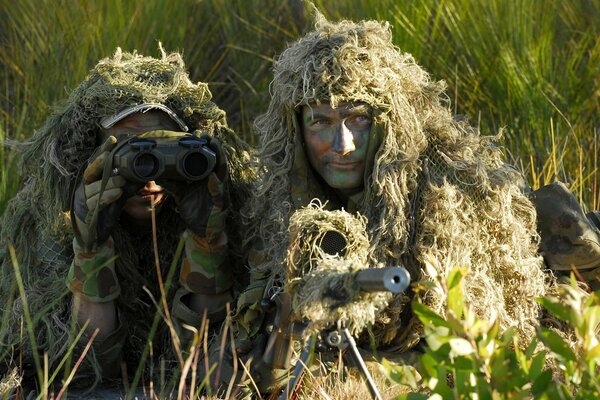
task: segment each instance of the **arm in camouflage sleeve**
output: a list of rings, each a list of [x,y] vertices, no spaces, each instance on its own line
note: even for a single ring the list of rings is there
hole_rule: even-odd
[[[123,324],[119,320],[115,299],[122,293],[116,275],[114,262],[115,258],[114,242],[111,236],[112,229],[118,221],[122,209],[127,199],[138,187],[127,183],[121,176],[104,176],[105,163],[117,141],[114,136],[110,136],[100,149],[100,153],[85,170],[82,181],[75,192],[71,215],[74,231],[73,248],[74,254],[72,263],[66,278],[67,287],[73,293],[72,310],[79,326],[84,326],[87,322],[86,334],[89,338],[97,328],[99,330],[93,345],[94,353],[104,377],[111,377],[118,372],[126,331]]]
[[[98,339],[106,337],[117,328],[117,318],[114,300],[120,295],[120,289],[114,268],[114,244],[110,235],[127,197],[124,193],[127,183],[121,176],[110,176],[103,184],[104,166],[112,148],[116,145],[117,139],[111,135],[99,150],[99,154],[85,169],[82,180],[75,192],[71,215],[74,231],[73,247],[74,257],[66,279],[67,286],[73,294],[73,310],[78,322],[82,326],[89,320],[87,332],[90,336],[96,328],[100,329]],[[97,215],[96,223],[92,223],[93,215]]]
[[[228,176],[225,155],[217,139],[205,137],[217,157],[217,167],[206,179],[193,185],[170,182],[160,183],[175,196],[180,215],[188,227],[185,233],[185,254],[181,268],[180,279],[181,287],[174,298],[174,315],[185,323],[198,327],[205,311],[211,322],[217,322],[225,318],[226,304],[232,301],[231,287],[233,283],[232,272],[228,257],[228,242],[225,227],[229,204],[229,200],[226,185]]]

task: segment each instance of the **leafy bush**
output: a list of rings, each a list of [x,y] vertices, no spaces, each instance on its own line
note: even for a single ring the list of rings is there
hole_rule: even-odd
[[[389,378],[395,382],[410,386],[413,392],[400,397],[407,400],[426,399],[600,399],[600,345],[597,334],[600,317],[600,292],[591,294],[583,291],[573,276],[568,283],[558,284],[557,296],[543,298],[539,301],[551,316],[563,322],[563,330],[541,326],[536,335],[524,348],[511,329],[501,333],[497,322],[479,319],[464,301],[462,289],[462,280],[467,271],[456,267],[448,276],[431,284],[437,285],[448,294],[448,301],[443,316],[417,302],[413,302],[413,311],[424,325],[427,346],[417,369],[386,363]]]

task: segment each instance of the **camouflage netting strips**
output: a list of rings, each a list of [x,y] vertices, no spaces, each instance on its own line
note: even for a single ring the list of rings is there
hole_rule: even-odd
[[[28,142],[16,146],[22,151],[24,186],[9,204],[1,221],[0,276],[0,293],[9,293],[15,279],[5,244],[13,244],[16,250],[30,310],[36,324],[34,330],[38,347],[48,352],[50,365],[56,365],[73,337],[70,331],[70,296],[64,282],[72,257],[71,243],[72,237],[68,213],[71,192],[77,183],[77,176],[97,147],[100,119],[114,114],[122,109],[142,103],[158,103],[169,107],[182,118],[191,131],[198,129],[222,140],[228,158],[233,194],[229,226],[238,227],[237,212],[247,192],[247,183],[254,175],[248,167],[250,155],[237,137],[226,125],[225,113],[210,101],[211,94],[206,84],[193,82],[189,79],[181,54],[167,53],[161,48],[161,56],[157,58],[117,50],[113,57],[103,59],[92,69],[87,77],[70,95],[67,101],[55,110]],[[145,345],[151,322],[150,314],[152,301],[142,289],[144,285],[159,299],[151,239],[132,234],[120,224],[113,232],[117,256],[116,269],[119,281],[124,290],[118,301],[121,321],[130,323],[125,360],[136,360]],[[181,233],[185,227],[176,213],[172,199],[167,199],[157,217],[159,256],[164,275],[170,264]],[[21,301],[18,297],[12,304],[0,304],[0,315],[10,314],[9,327],[19,327],[23,316]],[[10,329],[1,346],[23,346],[26,359],[30,352],[29,341],[18,338],[19,329]],[[231,232],[231,244],[239,243],[238,232]],[[88,385],[99,377],[96,370],[95,377],[88,379]],[[155,338],[153,343],[160,347],[161,338]],[[138,265],[151,266],[141,270]]]
[[[325,210],[315,202],[306,207],[295,211],[290,220],[289,234],[291,243],[287,258],[288,273],[284,292],[291,294],[292,304],[292,320],[307,323],[308,332],[316,332],[321,329],[336,327],[338,323],[349,329],[352,334],[358,334],[374,322],[376,313],[385,307],[391,295],[383,292],[368,293],[360,292],[354,278],[360,270],[368,268],[368,256],[369,242],[366,233],[366,220],[358,216],[354,216],[342,210],[330,211]],[[345,239],[345,247],[338,254],[329,254],[323,251],[325,234],[335,232]]]
[[[329,202],[332,208],[344,206],[321,182],[306,160],[297,115],[302,106],[327,102],[333,105],[348,102],[364,102],[373,106],[373,122],[368,153],[364,191],[355,204],[349,204],[346,210],[366,216],[369,239],[369,265],[405,265],[415,281],[427,280],[422,267],[427,259],[435,259],[442,275],[455,266],[468,267],[464,296],[481,318],[497,317],[502,329],[514,326],[523,338],[531,338],[538,323],[540,308],[535,299],[545,294],[549,286],[537,248],[535,209],[523,190],[523,180],[518,171],[504,163],[502,151],[496,144],[497,136],[485,137],[465,121],[454,120],[443,81],[433,81],[411,56],[394,46],[389,26],[375,21],[343,21],[332,23],[317,15],[316,28],[287,48],[274,63],[274,79],[270,87],[272,98],[268,111],[256,120],[256,131],[261,134],[259,157],[261,170],[267,171],[250,210],[253,238],[263,244],[266,262],[255,269],[281,275],[280,266],[271,260],[283,260],[288,247],[287,226],[292,211],[306,206],[314,196]],[[373,332],[380,347],[406,349],[416,343],[422,330],[406,310],[407,302],[395,295],[387,309],[380,313]],[[441,312],[445,297],[433,291],[417,294],[425,304]]]

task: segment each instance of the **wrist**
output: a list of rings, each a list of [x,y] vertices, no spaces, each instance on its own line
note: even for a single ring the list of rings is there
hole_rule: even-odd
[[[115,271],[114,263],[115,257],[115,252],[113,239],[110,236],[105,242],[94,247],[93,251],[87,251],[75,238],[73,242],[74,256],[68,273],[66,279],[67,286],[71,292],[81,297],[87,301],[101,303],[113,300],[120,295],[120,288]]]
[[[199,236],[189,231],[185,231],[185,254],[180,273],[180,284],[191,293],[208,294],[216,294],[224,292],[228,290],[232,287],[232,274],[228,264],[228,254],[227,237],[223,231],[216,240],[210,241],[204,237]]]

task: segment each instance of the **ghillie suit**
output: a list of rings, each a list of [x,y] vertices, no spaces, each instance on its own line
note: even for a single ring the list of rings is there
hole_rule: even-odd
[[[145,57],[136,53],[127,53],[118,48],[113,57],[101,60],[78,87],[70,95],[65,104],[54,112],[28,142],[21,144],[24,185],[8,206],[1,222],[1,256],[0,291],[4,297],[16,292],[15,278],[7,245],[14,246],[30,313],[33,317],[35,338],[39,352],[47,351],[49,366],[56,366],[74,338],[71,329],[71,296],[64,283],[73,255],[71,244],[73,237],[68,213],[72,194],[80,175],[98,146],[99,123],[102,118],[112,116],[124,109],[144,103],[163,105],[174,111],[191,131],[199,130],[221,141],[228,160],[232,209],[229,215],[230,244],[239,243],[239,220],[237,212],[248,193],[248,184],[253,175],[248,166],[250,159],[244,145],[227,126],[224,112],[211,101],[211,94],[206,83],[194,83],[189,79],[182,57],[177,53],[168,54],[161,48],[162,58]],[[151,234],[139,235],[124,222],[117,225],[112,233],[117,257],[115,264],[118,280],[123,289],[116,301],[121,321],[128,321],[127,340],[124,346],[124,359],[136,366],[147,339],[155,309],[153,301],[142,288],[147,287],[156,301],[160,298],[156,274]],[[175,209],[174,201],[168,197],[157,216],[157,237],[162,274],[166,276],[182,232],[185,228]],[[21,297],[16,295],[2,301],[0,315],[8,317],[11,328],[6,337],[0,337],[4,359],[0,363],[8,361],[11,345],[15,352],[23,345],[25,359],[32,360],[28,337],[18,338],[23,314]],[[100,378],[97,366],[93,365],[89,369],[95,373],[86,380],[88,385]],[[166,350],[160,346],[160,339],[155,338],[155,358]],[[243,270],[234,275],[243,286]],[[94,353],[85,359],[94,364]]]
[[[357,272],[369,267],[368,260],[369,242],[366,233],[366,219],[355,216],[342,210],[324,210],[316,201],[294,212],[290,219],[289,231],[290,245],[287,255],[283,293],[291,295],[291,321],[307,324],[307,334],[321,329],[335,327],[338,322],[355,334],[360,334],[366,327],[374,322],[376,313],[384,308],[390,299],[389,293],[380,292],[362,293],[354,280]]]
[[[501,149],[494,143],[499,137],[484,137],[466,122],[453,119],[443,82],[434,82],[409,54],[403,53],[393,45],[389,26],[374,21],[330,23],[317,15],[316,29],[288,47],[275,62],[273,82],[270,87],[272,98],[268,111],[256,120],[256,131],[260,134],[259,165],[263,176],[248,210],[251,227],[249,239],[257,249],[251,255],[250,266],[254,282],[239,299],[237,318],[241,336],[253,337],[260,332],[266,319],[257,301],[266,296],[271,286],[284,286],[286,252],[290,246],[288,227],[292,213],[317,197],[330,209],[343,209],[366,217],[369,240],[368,261],[370,265],[403,265],[409,270],[414,283],[430,280],[422,267],[426,260],[434,260],[439,274],[446,274],[452,267],[465,266],[469,272],[465,280],[465,299],[481,318],[497,318],[502,330],[512,327],[524,338],[533,336],[540,310],[535,299],[546,294],[547,284],[540,257],[536,255],[538,238],[535,222],[535,209],[521,189],[523,179],[517,170],[503,162]],[[299,112],[304,105],[328,103],[333,107],[347,102],[364,102],[373,107],[372,121],[363,192],[352,196],[345,205],[313,170],[304,151]],[[401,294],[394,297],[371,328],[376,348],[402,352],[416,346],[423,329],[410,312],[409,297]],[[445,301],[444,294],[433,291],[410,293],[435,311],[441,311]]]

